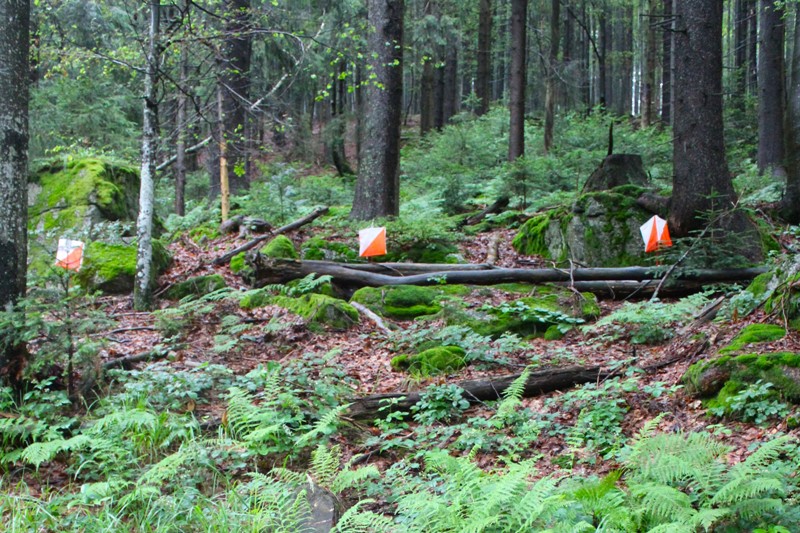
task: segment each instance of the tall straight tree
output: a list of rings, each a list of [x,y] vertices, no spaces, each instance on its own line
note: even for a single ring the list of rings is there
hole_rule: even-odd
[[[547,153],[552,148],[553,142],[554,119],[555,111],[557,73],[556,71],[558,59],[560,38],[560,0],[551,0],[551,7],[550,36],[550,43],[547,67],[547,79],[545,103],[544,146],[544,152]]]
[[[4,30],[0,33],[0,310],[10,310],[18,299],[25,294],[27,261],[27,178],[28,156],[29,48],[30,20],[30,0],[5,0],[0,3],[0,22]],[[23,346],[0,339],[0,372],[6,380],[13,384],[19,384],[25,364],[26,350]]]
[[[800,223],[800,6],[795,5],[795,10],[793,40],[789,90],[788,99],[787,151],[787,183],[784,195],[779,205],[779,212],[782,218],[789,223],[796,224]]]
[[[491,90],[490,81],[492,69],[492,24],[493,14],[491,0],[479,0],[479,19],[477,53],[476,94],[479,100],[479,105],[476,111],[478,115],[484,114],[488,111],[491,98]]]
[[[143,130],[141,160],[139,203],[139,212],[137,222],[137,262],[134,289],[134,309],[139,310],[149,310],[153,305],[152,268],[152,234],[154,207],[154,188],[156,168],[157,116],[156,88],[157,84],[159,50],[158,45],[158,37],[160,18],[160,0],[150,0],[150,18],[143,112]]]
[[[403,28],[404,0],[367,0],[369,29],[368,44],[371,71],[365,99],[369,104],[366,109],[357,182],[350,217],[355,220],[367,220],[387,216],[399,215],[399,182],[400,132],[403,86]]]
[[[709,222],[702,214],[714,211],[721,213],[730,211],[737,202],[726,160],[723,136],[722,77],[722,28],[723,0],[682,0],[675,3],[676,26],[674,36],[674,66],[673,191],[670,206],[670,232],[681,238],[705,227]],[[753,226],[739,210],[734,210],[717,222],[718,227],[736,232],[747,239],[753,232]],[[754,258],[760,255],[760,251],[753,248],[741,250],[747,257]],[[751,246],[759,242],[754,236],[741,244]]]
[[[528,0],[511,0],[511,17],[510,21],[511,33],[511,46],[509,84],[509,106],[510,116],[508,161],[513,161],[524,155],[525,147],[524,139],[526,76],[527,20]]]
[[[774,0],[760,0],[760,24],[761,44],[759,48],[758,73],[758,148],[757,163],[760,172],[778,171],[781,175],[785,173],[784,164],[784,50],[784,34],[783,9],[776,6]]]
[[[661,26],[663,31],[662,36],[662,54],[661,115],[661,120],[664,125],[670,125],[672,118],[672,57],[673,19],[673,0],[663,0],[663,21]]]

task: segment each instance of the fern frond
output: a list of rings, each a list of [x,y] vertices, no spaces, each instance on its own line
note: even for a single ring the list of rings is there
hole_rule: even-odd
[[[32,465],[38,469],[41,464],[52,460],[59,452],[74,450],[83,448],[91,443],[91,437],[81,434],[69,439],[55,439],[51,441],[33,443],[25,448],[20,455],[21,460]]]
[[[350,404],[345,404],[330,410],[317,421],[310,431],[304,434],[296,441],[295,445],[299,447],[305,446],[313,439],[321,435],[333,433],[338,425],[339,419],[346,411],[350,406]]]
[[[782,495],[784,487],[784,483],[778,479],[766,477],[760,477],[753,479],[738,477],[731,480],[720,488],[712,498],[710,502],[713,505],[719,505],[730,504],[770,494],[775,495]]]
[[[330,488],[338,473],[341,467],[341,448],[338,444],[329,448],[325,443],[320,443],[316,449],[312,452],[311,473],[312,476],[321,487]]]
[[[165,480],[177,476],[182,466],[186,463],[190,456],[183,447],[180,450],[165,457],[160,461],[148,469],[137,481],[137,485],[159,485]]]
[[[736,465],[732,471],[736,474],[743,470],[754,472],[761,471],[769,465],[779,460],[782,455],[788,455],[797,460],[797,439],[789,435],[784,435],[770,441],[762,443],[745,461]]]
[[[724,508],[705,508],[698,511],[692,519],[692,524],[695,531],[701,527],[706,531],[711,530],[714,525],[731,515],[731,509],[723,507]]]
[[[389,533],[402,531],[399,527],[394,524],[390,518],[368,511],[362,511],[361,507],[374,501],[369,499],[360,501],[343,513],[340,519],[332,531],[332,533],[370,533],[374,532]]]
[[[342,470],[336,477],[329,488],[334,494],[338,494],[347,489],[359,486],[365,481],[369,479],[380,478],[380,472],[375,465],[369,465],[364,467],[353,470],[350,469]]]
[[[666,521],[684,523],[689,523],[696,512],[693,508],[690,497],[685,493],[673,487],[654,483],[646,483],[630,486],[630,492],[640,503],[646,514],[653,517],[658,521]]]

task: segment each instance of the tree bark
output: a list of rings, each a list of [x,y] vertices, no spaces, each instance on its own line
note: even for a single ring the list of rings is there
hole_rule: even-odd
[[[800,9],[796,6],[792,53],[791,74],[791,80],[788,103],[787,150],[788,159],[787,164],[788,168],[786,188],[778,209],[781,216],[785,221],[794,224],[800,223]]]
[[[758,73],[758,150],[757,163],[760,172],[774,172],[781,175],[785,175],[784,162],[784,45],[784,34],[783,9],[776,7],[773,0],[760,0],[760,26],[761,44],[759,48]]]
[[[158,81],[158,62],[159,56],[158,41],[160,0],[150,0],[150,23],[143,109],[143,134],[140,178],[139,211],[137,222],[137,254],[136,277],[134,287],[134,308],[139,311],[150,310],[153,304],[152,246],[152,231],[154,208],[155,161],[157,136],[157,111],[156,88]]]
[[[511,0],[511,54],[510,58],[511,64],[509,82],[509,109],[510,115],[508,160],[512,162],[524,155],[525,148],[524,137],[525,114],[526,72],[527,15],[528,0]]]
[[[599,381],[615,375],[613,372],[602,372],[599,367],[585,367],[574,366],[561,368],[557,367],[531,371],[523,389],[523,397],[529,397],[572,387],[581,384]],[[410,392],[406,393],[397,393],[381,394],[352,399],[346,415],[359,420],[368,420],[387,415],[391,412],[406,411],[421,400],[421,392]],[[466,392],[462,396],[471,403],[475,403],[502,399],[504,392],[521,374],[462,381],[455,384]]]
[[[672,115],[672,65],[673,13],[673,0],[663,0],[663,11],[664,21],[662,27],[662,53],[661,118],[662,123],[666,126],[671,125]]]
[[[741,211],[735,209],[737,199],[728,169],[723,138],[722,97],[722,0],[683,0],[675,4],[676,26],[674,45],[675,58],[673,155],[674,177],[669,227],[673,236],[684,237],[708,224],[708,220],[703,218],[703,213],[730,213],[720,219],[719,226],[727,236],[734,231],[740,238],[741,253],[750,259],[757,260],[761,257],[759,240],[752,224]]]
[[[545,120],[543,138],[545,154],[549,152],[553,145],[553,137],[556,95],[557,71],[560,37],[560,0],[551,0],[551,7],[550,34],[550,44],[547,68],[547,81],[545,103]]]
[[[187,95],[186,93],[189,89],[187,84],[188,76],[188,62],[187,45],[183,43],[181,44],[179,89],[177,98],[176,135],[177,136],[174,174],[175,178],[175,199],[174,208],[177,215],[184,216],[185,212],[186,164],[185,160],[186,154],[187,118]]]
[[[491,0],[479,0],[479,18],[478,33],[476,83],[475,87],[476,95],[479,101],[479,105],[475,114],[482,115],[488,111],[491,99],[491,88],[490,81],[492,70],[492,18],[493,20]]]
[[[752,0],[736,0],[734,10],[735,21],[734,22],[734,66],[735,72],[734,95],[734,103],[739,109],[744,110],[745,102],[745,98],[747,91],[747,74],[748,64],[747,60],[748,50],[748,33],[749,5]]]
[[[443,124],[447,124],[450,120],[458,111],[459,104],[458,91],[459,87],[458,80],[458,46],[454,39],[450,43],[447,51],[445,55],[445,62],[443,76],[443,87],[442,118]]]
[[[656,23],[656,0],[648,0],[648,4],[647,17],[643,17],[642,24],[645,29],[645,56],[642,89],[642,98],[641,123],[643,127],[648,127],[653,123],[654,107],[656,56],[656,44],[654,23]]]
[[[371,75],[376,76],[367,87],[366,101],[370,103],[366,113],[358,176],[350,218],[356,220],[367,220],[399,214],[399,149],[403,84],[403,20],[404,0],[368,0],[368,23],[373,29],[368,36],[368,47],[370,51]]]
[[[15,303],[25,294],[27,262],[27,187],[29,131],[28,127],[29,83],[30,0],[9,0],[0,3],[0,19],[4,27],[0,34],[0,310],[11,311]],[[0,373],[11,385],[18,386],[21,380],[27,353],[23,345],[0,338]]]
[[[250,28],[251,4],[250,0],[224,0],[225,24],[225,36],[222,46],[222,61],[220,78],[223,89],[223,109],[224,141],[226,148],[226,165],[231,193],[235,194],[249,188],[247,137],[247,100],[249,96],[251,55],[252,55],[252,39],[249,33]]]

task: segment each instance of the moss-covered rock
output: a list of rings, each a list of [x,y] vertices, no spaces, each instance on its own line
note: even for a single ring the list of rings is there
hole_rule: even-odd
[[[434,314],[440,311],[441,307],[436,301],[443,292],[438,288],[409,285],[400,285],[401,286],[373,287],[365,287],[360,289],[353,294],[351,301],[359,303],[385,317],[399,319],[412,319],[420,316]]]
[[[174,285],[165,293],[165,297],[169,299],[180,300],[188,296],[202,296],[223,288],[227,286],[223,277],[218,274],[210,274],[212,275],[196,276]]]
[[[302,243],[301,250],[301,255],[304,260],[324,260],[342,262],[349,262],[358,260],[358,253],[345,244],[333,241],[329,241],[320,237],[314,237]]]
[[[78,228],[104,220],[132,221],[136,219],[138,208],[139,176],[135,168],[119,162],[101,158],[86,158],[68,159],[56,159],[42,167],[30,177],[29,184],[30,207],[29,227],[47,230],[61,230]]]
[[[783,338],[786,334],[786,330],[782,327],[772,324],[751,324],[742,329],[732,340],[730,344],[719,350],[720,354],[739,352],[744,350],[752,344],[771,342]]]
[[[691,366],[682,378],[688,393],[705,399],[707,406],[725,405],[725,398],[735,395],[749,385],[761,380],[773,384],[776,391],[784,398],[795,403],[800,403],[800,354],[789,352],[774,352],[760,354],[754,353],[735,356],[723,356],[711,361],[701,361]]]
[[[256,289],[249,291],[241,297],[239,304],[242,309],[251,310],[269,305],[272,301],[274,294],[267,289]]]
[[[241,252],[233,257],[230,261],[229,265],[231,272],[235,273],[239,273],[243,271],[246,267],[246,263],[245,259],[246,255],[246,252]]]
[[[261,253],[267,257],[281,259],[298,259],[299,256],[291,240],[284,235],[278,235],[260,250]]]
[[[570,208],[560,207],[536,216],[526,222],[511,243],[520,254],[537,255],[560,262],[570,259],[591,266],[604,267],[640,264],[644,258],[643,248],[638,227],[652,215],[637,205],[635,200],[644,189],[633,186],[624,186],[608,191],[599,191],[581,195]]]
[[[320,294],[306,294],[298,297],[274,296],[271,302],[301,316],[311,325],[327,326],[336,330],[344,330],[359,322],[359,313],[355,308],[343,300]]]
[[[392,368],[396,371],[405,371],[415,376],[424,377],[455,372],[466,366],[466,352],[458,346],[441,346],[425,350],[415,355],[400,355],[393,358],[390,363]]]
[[[80,284],[86,288],[100,290],[104,292],[116,294],[129,292],[133,290],[136,268],[137,247],[133,245],[115,244],[109,244],[101,242],[92,242],[87,245],[84,255],[84,263],[77,277]],[[151,271],[154,279],[168,268],[171,261],[171,256],[162,243],[158,239],[153,239],[153,267]]]

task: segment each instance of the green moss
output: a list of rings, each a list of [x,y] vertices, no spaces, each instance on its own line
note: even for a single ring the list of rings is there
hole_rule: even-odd
[[[434,375],[450,373],[460,370],[466,366],[465,351],[461,348],[457,346],[441,346],[425,350],[415,355],[400,355],[392,359],[390,363],[392,368],[396,371],[406,371],[415,376],[422,377],[426,377]]]
[[[267,257],[287,259],[297,259],[299,256],[291,240],[284,235],[279,235],[274,238],[265,246],[261,249],[261,253]]]
[[[219,232],[218,227],[207,224],[194,228],[190,229],[188,235],[193,241],[198,243],[205,240],[211,240],[219,237]]]
[[[557,325],[552,325],[547,328],[544,334],[543,338],[546,340],[551,341],[561,340],[565,335]]]
[[[439,288],[422,287],[411,285],[400,285],[396,286],[379,288],[367,287],[360,289],[353,294],[351,301],[360,303],[375,312],[388,318],[405,319],[410,319],[425,315],[438,313],[442,307],[435,301],[442,292]]]
[[[174,285],[165,293],[165,297],[169,299],[180,300],[190,295],[197,296],[202,296],[226,287],[226,283],[223,277],[218,274],[207,275],[194,277]]]
[[[133,245],[111,244],[96,241],[89,243],[86,247],[83,266],[78,275],[78,281],[84,287],[97,289],[110,293],[123,293],[132,291],[136,272],[137,247]],[[151,271],[154,280],[161,273],[167,269],[171,261],[170,254],[159,240],[153,238],[153,266]]]
[[[345,244],[333,241],[328,241],[319,237],[314,237],[304,242],[301,247],[301,254],[303,259],[310,260],[326,260],[344,262],[354,261],[358,259],[358,253]]]
[[[523,224],[518,232],[512,241],[512,247],[519,253],[525,255],[536,255],[546,258],[552,259],[546,243],[545,235],[550,225],[551,219],[556,215],[556,211],[549,211],[545,213],[535,216]]]
[[[357,323],[359,319],[358,311],[347,303],[341,300],[320,294],[306,294],[299,297],[276,296],[272,298],[272,303],[300,315],[308,321],[310,325],[323,325],[338,330],[344,330]]]
[[[240,301],[240,307],[243,309],[249,310],[263,307],[271,303],[273,296],[271,292],[264,289],[249,291]]]
[[[230,261],[230,267],[232,273],[238,273],[245,269],[246,264],[245,262],[246,252],[241,252],[233,257]]]
[[[742,329],[738,335],[733,339],[729,345],[721,349],[719,353],[728,353],[740,351],[750,344],[770,342],[783,338],[786,334],[786,330],[779,326],[771,324],[751,324]]]
[[[761,300],[767,292],[769,283],[771,282],[775,274],[771,272],[766,272],[755,277],[746,290],[752,294],[755,298]]]

